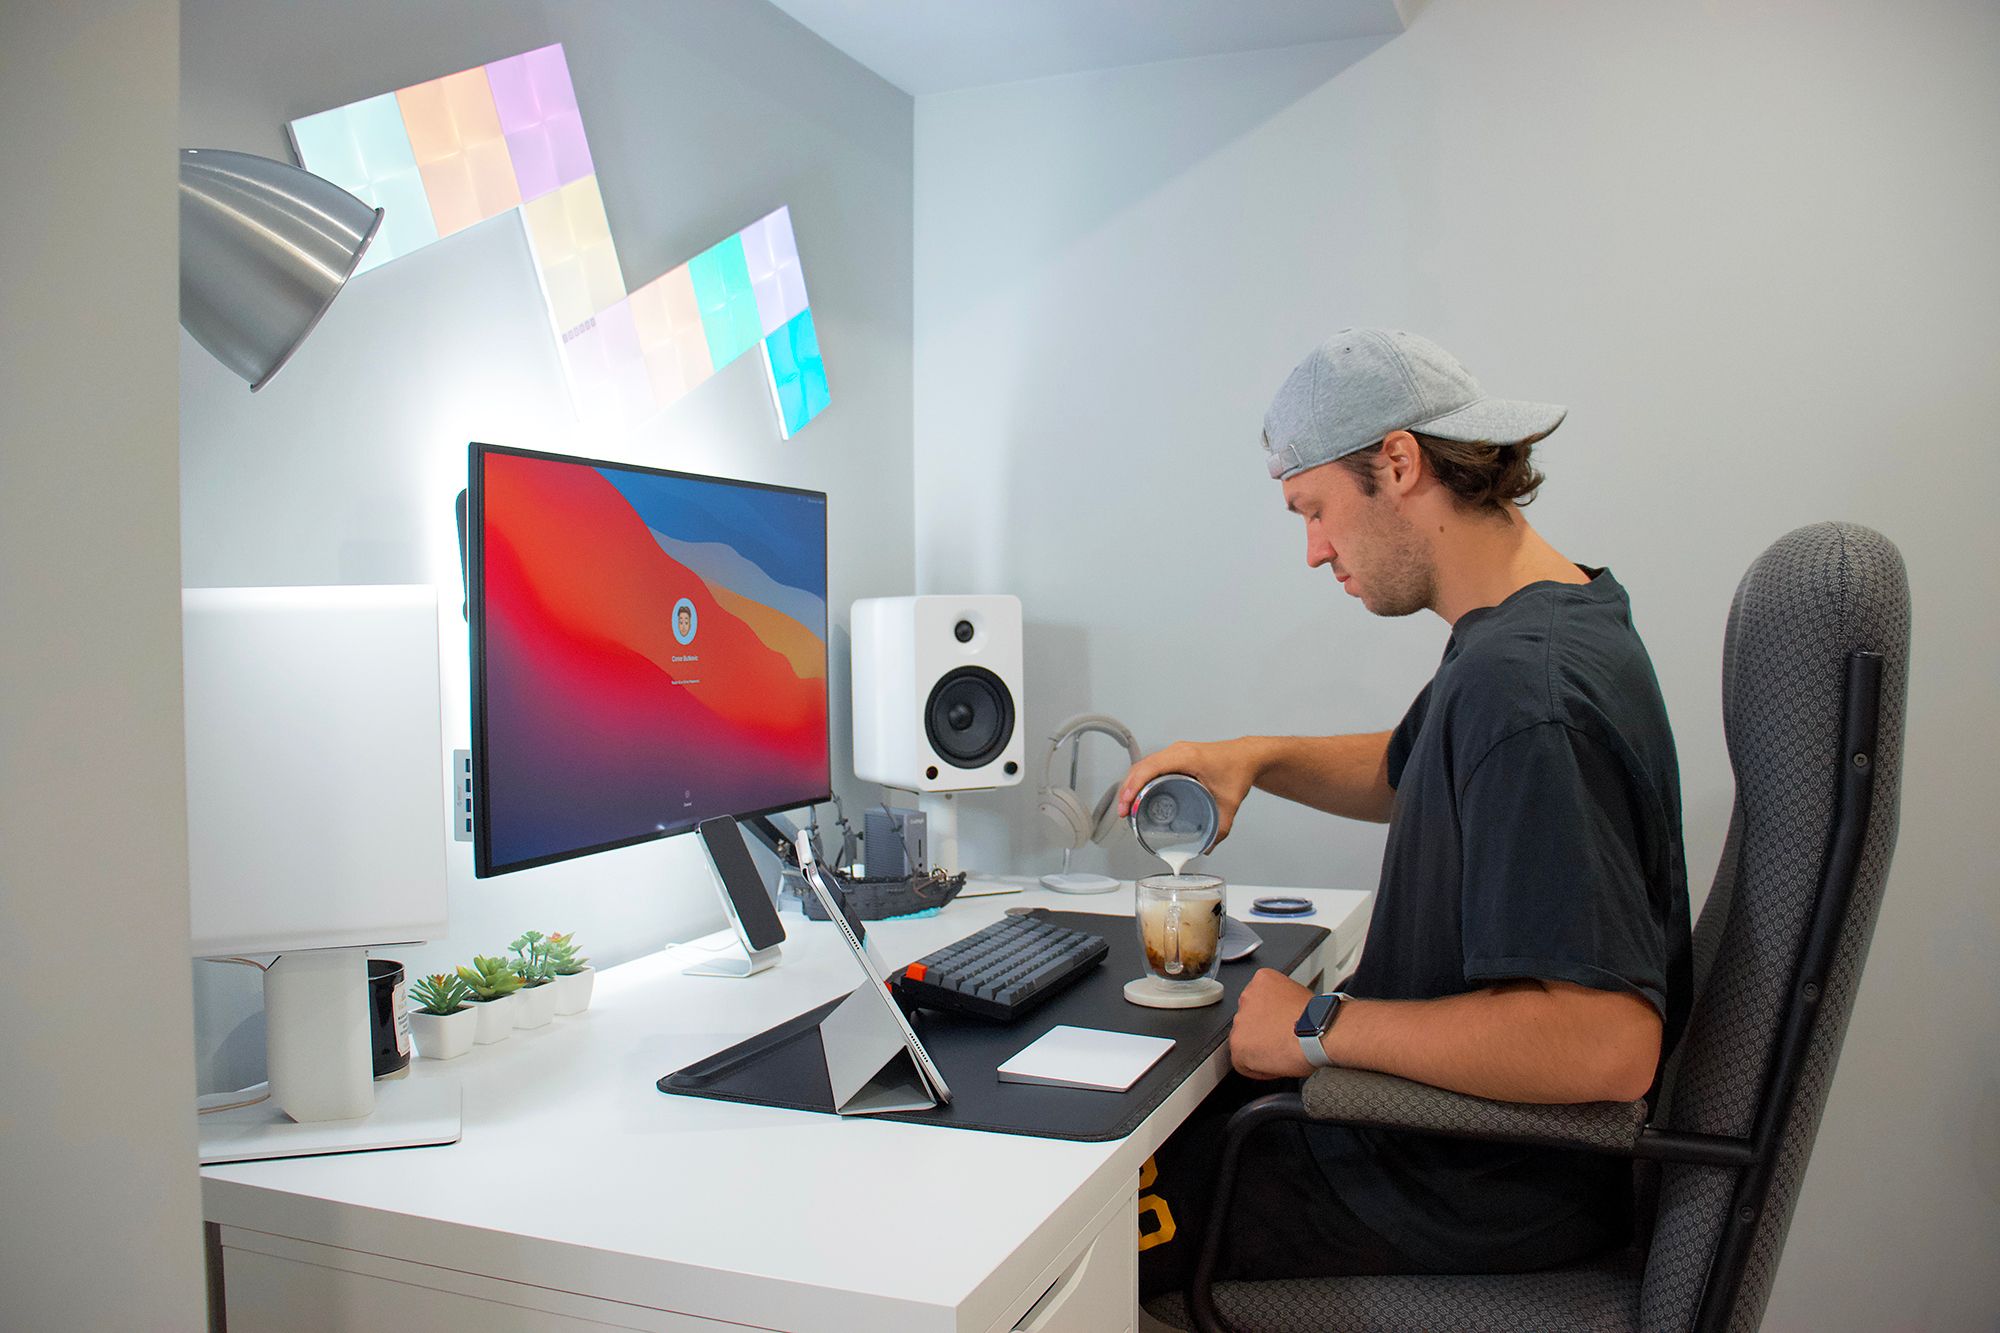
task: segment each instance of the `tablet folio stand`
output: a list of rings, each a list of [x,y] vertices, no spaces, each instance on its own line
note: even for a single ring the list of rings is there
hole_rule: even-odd
[[[937,1105],[895,1025],[871,993],[875,983],[866,980],[820,1021],[819,1030],[836,1112],[843,1115],[930,1109]]]
[[[809,833],[801,832],[795,842],[801,872],[863,973],[864,981],[819,1021],[818,1027],[835,1111],[842,1115],[925,1110],[950,1101],[950,1091],[890,992],[880,967],[865,939],[864,928],[854,922],[820,875]]]

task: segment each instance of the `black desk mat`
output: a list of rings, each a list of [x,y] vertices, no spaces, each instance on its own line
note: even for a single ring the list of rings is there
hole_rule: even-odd
[[[1226,1041],[1237,997],[1260,966],[1291,972],[1331,933],[1325,927],[1258,920],[1251,925],[1265,943],[1251,958],[1221,966],[1225,995],[1217,1004],[1198,1009],[1157,1010],[1126,1002],[1122,987],[1144,969],[1131,917],[1073,912],[1041,912],[1049,921],[1103,935],[1111,946],[1107,958],[1083,980],[1018,1022],[1002,1024],[957,1014],[920,1010],[911,1022],[953,1094],[951,1104],[916,1112],[889,1113],[871,1118],[1082,1141],[1105,1141],[1128,1136],[1197,1066]],[[835,1000],[657,1081],[661,1092],[832,1114],[833,1101],[817,1024],[839,1001]],[[1168,1037],[1176,1044],[1125,1093],[1001,1082],[996,1067],[1052,1028],[1063,1024]]]

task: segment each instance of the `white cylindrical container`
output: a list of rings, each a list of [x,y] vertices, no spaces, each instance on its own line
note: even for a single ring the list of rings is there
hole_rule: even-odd
[[[281,955],[263,972],[268,1075],[271,1101],[298,1123],[350,1119],[368,1116],[374,1108],[366,954],[362,948],[298,951]]]

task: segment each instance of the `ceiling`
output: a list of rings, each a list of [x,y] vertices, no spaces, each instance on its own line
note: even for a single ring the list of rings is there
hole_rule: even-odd
[[[1399,34],[1417,0],[770,0],[776,6],[846,54],[907,93],[922,95],[1081,71],[1333,40]]]

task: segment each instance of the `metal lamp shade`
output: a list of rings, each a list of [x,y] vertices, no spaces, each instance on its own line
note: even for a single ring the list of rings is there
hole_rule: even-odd
[[[286,363],[351,275],[381,223],[383,212],[305,170],[257,156],[224,150],[183,150],[180,173],[180,323],[219,361],[258,390]]]

